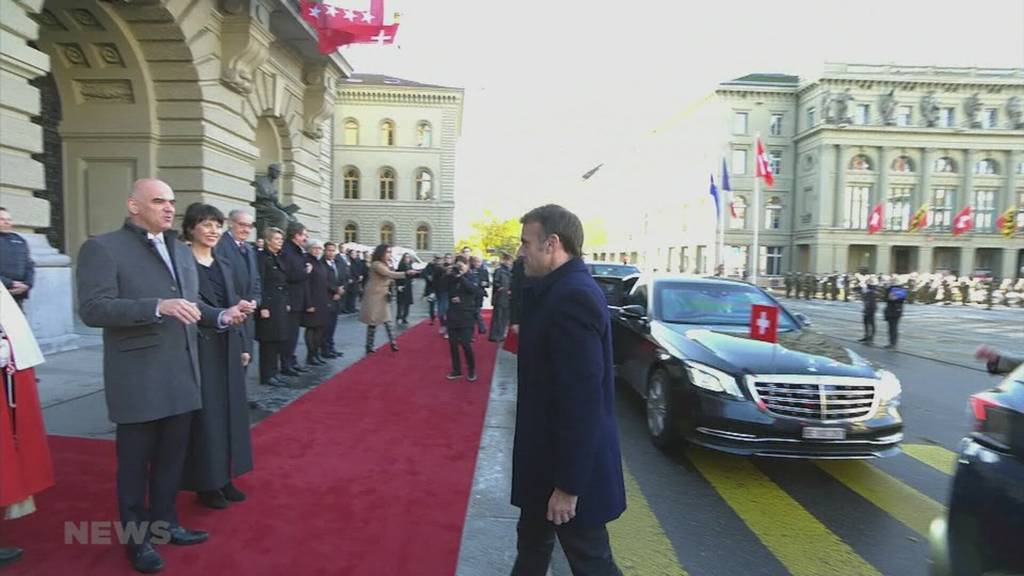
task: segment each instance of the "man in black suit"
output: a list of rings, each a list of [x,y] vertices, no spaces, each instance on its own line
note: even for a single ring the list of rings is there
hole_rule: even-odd
[[[88,239],[79,251],[77,273],[79,312],[85,325],[103,328],[104,386],[110,421],[116,422],[117,488],[120,518],[131,538],[127,546],[128,557],[137,571],[151,573],[163,569],[163,561],[152,545],[157,539],[180,545],[197,544],[207,539],[207,532],[189,530],[179,525],[174,504],[181,482],[194,412],[202,407],[196,325],[223,329],[242,323],[253,308],[243,302],[226,309],[212,308],[201,301],[195,257],[171,230],[176,209],[173,189],[158,179],[137,180],[127,203],[128,217],[121,229]]]
[[[229,212],[227,224],[229,228],[221,237],[215,249],[215,254],[225,259],[230,263],[235,287],[240,298],[249,301],[254,301],[258,308],[261,298],[262,288],[255,250],[248,240],[254,228],[254,217],[245,210],[236,209]],[[243,325],[243,364],[246,368],[251,361],[254,351],[255,327],[255,317],[249,317]]]
[[[321,355],[326,358],[337,358],[343,356],[343,353],[335,349],[334,336],[345,293],[343,274],[347,274],[347,270],[343,273],[336,244],[332,242],[325,242],[324,247],[324,255],[323,259],[329,268],[328,279],[328,287],[332,294],[329,306],[330,310],[324,330],[322,344]]]
[[[312,264],[307,261],[305,248],[307,237],[305,226],[297,221],[288,225],[285,243],[279,257],[280,265],[288,280],[288,308],[289,319],[287,329],[287,339],[284,344],[282,354],[288,363],[279,373],[289,376],[295,376],[308,370],[299,366],[295,352],[297,346],[302,317],[306,309],[308,298],[308,276],[312,270]]]

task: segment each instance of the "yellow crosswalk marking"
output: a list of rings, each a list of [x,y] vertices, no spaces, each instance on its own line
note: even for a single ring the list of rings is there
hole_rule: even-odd
[[[925,464],[934,468],[939,471],[952,476],[955,473],[957,454],[943,447],[935,445],[913,444],[903,444],[902,447],[903,452]]]
[[[923,536],[927,537],[930,522],[945,511],[945,507],[941,504],[881,470],[863,461],[816,461],[818,466],[851,489],[887,513]]]
[[[686,572],[681,566],[669,540],[650,508],[637,482],[623,464],[627,498],[627,510],[620,518],[608,525],[609,534],[616,562],[626,576],[687,576]]]
[[[838,576],[879,575],[880,573],[834,533],[746,459],[722,454],[718,454],[695,448],[688,451],[689,458],[708,481],[793,576]]]

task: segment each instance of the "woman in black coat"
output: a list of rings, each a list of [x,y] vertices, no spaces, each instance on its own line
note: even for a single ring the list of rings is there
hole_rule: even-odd
[[[465,356],[469,381],[475,381],[477,377],[475,371],[475,357],[472,347],[473,331],[476,325],[476,300],[482,291],[479,285],[469,278],[469,265],[461,255],[456,261],[449,276],[444,278],[448,287],[446,291],[449,302],[447,313],[447,326],[452,365],[452,372],[446,377],[451,380],[462,377],[459,349],[461,347]]]
[[[397,293],[397,307],[396,322],[407,325],[408,323],[408,316],[410,308],[413,303],[413,279],[409,277],[401,279],[395,280],[395,285]],[[413,269],[411,254],[405,253],[399,263],[397,270],[399,272],[405,272]]]
[[[284,245],[284,232],[277,228],[269,227],[264,231],[265,249],[258,254],[258,267],[263,288],[261,301],[256,320],[256,338],[260,343],[260,383],[264,385],[287,386],[287,382],[279,378],[279,367],[288,368],[288,359],[283,357],[284,344],[287,339],[289,304],[287,276],[281,266],[279,255]]]
[[[305,328],[305,341],[307,349],[306,364],[314,366],[320,366],[326,364],[325,360],[321,357],[324,327],[328,325],[328,316],[332,308],[329,277],[330,271],[328,265],[323,260],[324,246],[317,240],[310,243],[307,260],[312,267],[307,284],[308,289],[307,308],[303,317],[302,324]]]
[[[244,367],[249,361],[248,354],[243,352],[243,333],[240,327],[232,327],[226,330],[200,326],[198,330],[198,354],[201,377],[202,408],[195,414],[183,477],[182,489],[196,491],[201,503],[211,508],[226,508],[229,502],[245,501],[245,495],[232,484],[232,479],[253,469],[253,461],[248,403],[246,393]],[[236,303],[241,311],[248,313],[256,312],[255,302],[240,300],[235,289],[230,264],[226,259],[215,257],[213,250],[220,238],[224,217],[216,207],[197,203],[188,206],[183,223],[184,238],[191,242],[199,281],[199,296],[208,306],[225,309]]]

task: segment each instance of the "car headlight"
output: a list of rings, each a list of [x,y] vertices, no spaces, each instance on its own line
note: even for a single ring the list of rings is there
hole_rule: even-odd
[[[684,362],[691,383],[699,387],[712,391],[725,393],[740,398],[744,398],[735,377],[727,373],[703,364],[691,361]]]
[[[882,402],[888,402],[900,396],[902,392],[901,384],[896,375],[889,371],[885,370],[879,370],[876,374],[878,381],[876,388],[879,397]]]

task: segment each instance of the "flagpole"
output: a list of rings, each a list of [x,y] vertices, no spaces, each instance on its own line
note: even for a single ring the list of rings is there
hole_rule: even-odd
[[[752,263],[752,282],[756,287],[758,279],[759,257],[759,232],[760,198],[760,183],[761,177],[757,175],[757,159],[755,159],[754,192],[753,207],[754,211],[753,226],[753,242],[752,253],[750,260]],[[757,133],[755,142],[760,142],[760,133]],[[757,156],[757,151],[755,145],[755,156]]]
[[[718,260],[715,271],[717,274],[718,266],[721,266],[723,277],[725,274],[725,268],[724,264],[725,256],[724,244],[725,224],[725,201],[726,199],[724,190],[722,191],[719,209],[719,230],[718,253]]]

